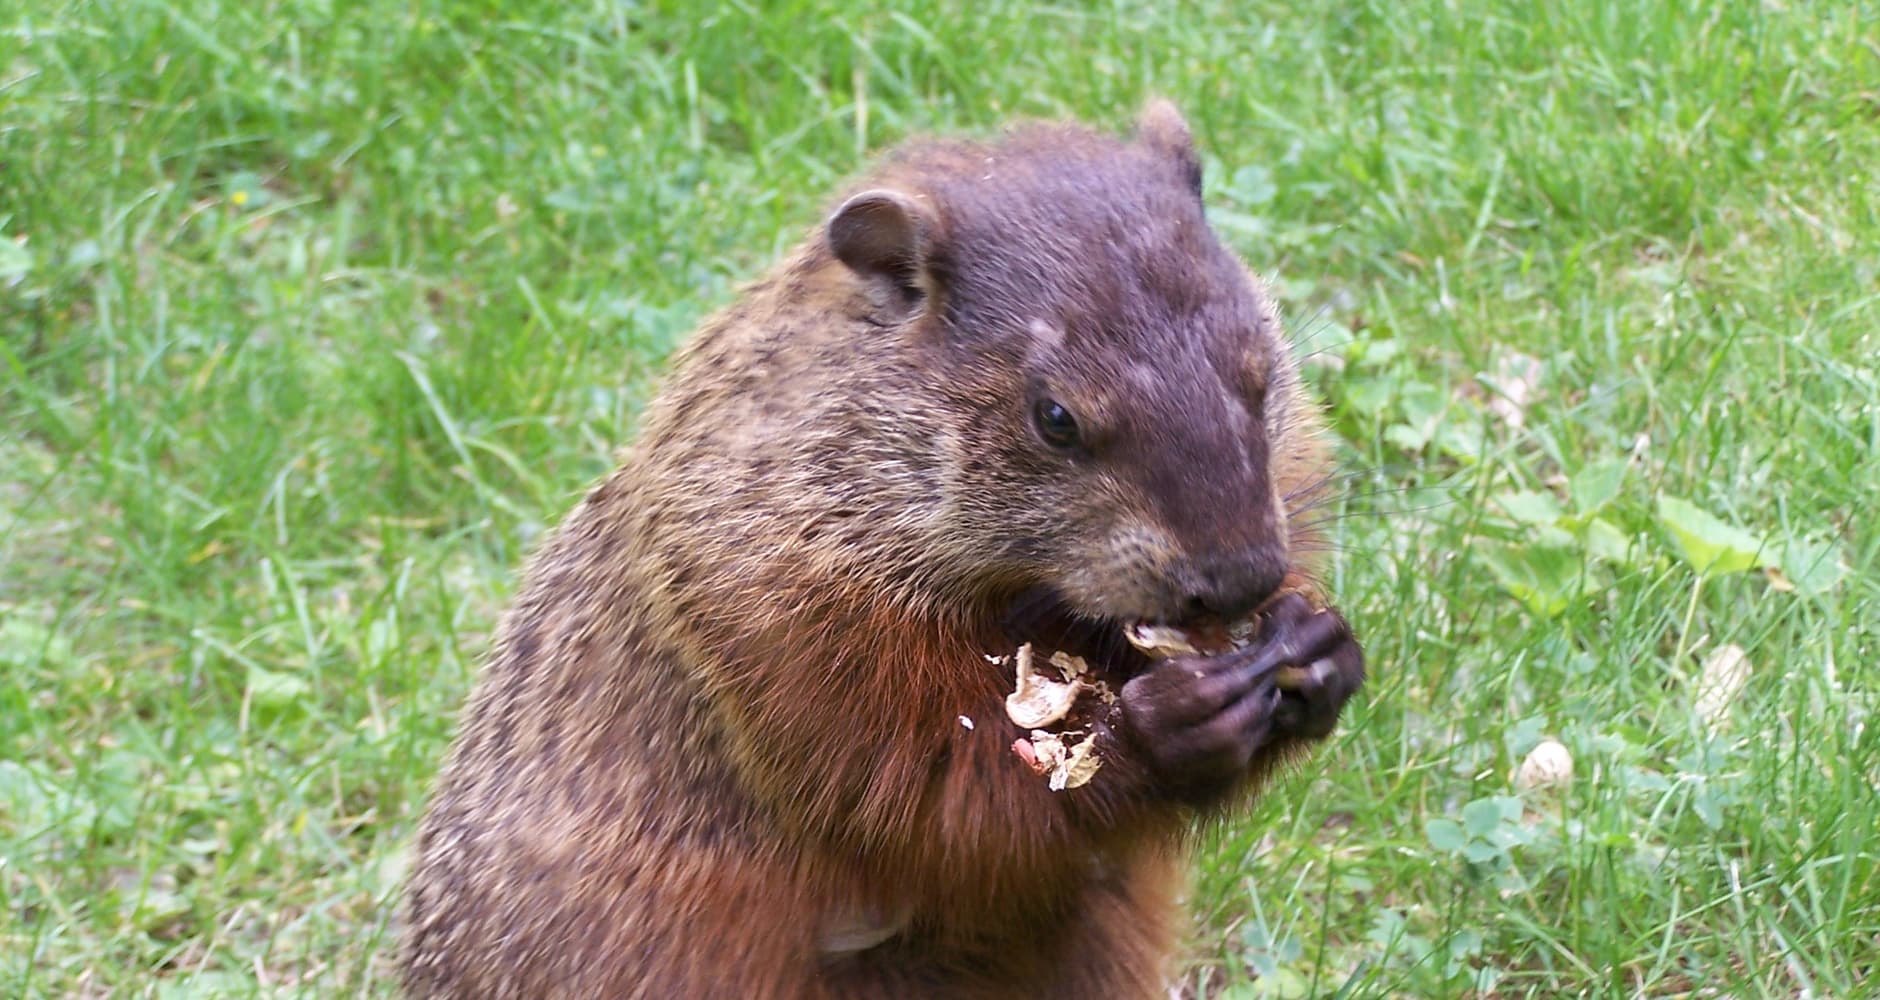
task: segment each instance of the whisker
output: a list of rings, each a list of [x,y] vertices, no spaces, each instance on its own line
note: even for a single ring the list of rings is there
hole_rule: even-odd
[[[1345,473],[1325,476],[1310,482],[1282,495],[1282,500],[1291,500],[1295,498],[1321,495],[1325,493],[1335,484],[1357,480],[1369,474],[1363,471]],[[1390,486],[1381,486],[1374,490],[1336,494],[1340,496],[1359,496],[1376,495],[1382,492],[1405,492],[1428,487],[1405,484],[1398,484]]]
[[[1336,493],[1322,493],[1307,497],[1303,503],[1288,504],[1288,512],[1294,517],[1326,506],[1335,501],[1348,501],[1367,500],[1396,495],[1406,495],[1418,492],[1426,488],[1406,485]],[[1457,502],[1450,498],[1432,506],[1442,506]],[[1426,508],[1403,508],[1399,510],[1422,509]]]
[[[1294,518],[1293,523],[1302,528],[1313,528],[1346,520],[1370,518],[1383,519],[1427,512],[1441,509],[1453,505],[1455,501],[1446,501],[1441,503],[1384,510],[1349,510],[1324,513],[1309,519]]]

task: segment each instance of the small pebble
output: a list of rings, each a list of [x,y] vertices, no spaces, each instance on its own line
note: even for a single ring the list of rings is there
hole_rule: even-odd
[[[1746,654],[1739,646],[1728,644],[1716,649],[1706,658],[1695,686],[1695,712],[1708,726],[1714,726],[1727,716],[1730,708],[1745,686],[1751,671],[1751,666]]]
[[[1570,751],[1561,743],[1552,739],[1545,739],[1535,746],[1521,763],[1515,775],[1514,782],[1517,788],[1525,791],[1563,786],[1571,780],[1573,769],[1573,761]]]

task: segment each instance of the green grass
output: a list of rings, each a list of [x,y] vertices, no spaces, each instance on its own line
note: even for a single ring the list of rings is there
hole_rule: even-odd
[[[1014,115],[1072,116],[1122,129],[1150,93],[1177,99],[1206,150],[1216,224],[1278,287],[1344,444],[1335,586],[1367,646],[1375,677],[1338,738],[1244,819],[1214,832],[1197,873],[1190,987],[1204,996],[1880,997],[1880,536],[1871,529],[1880,476],[1880,11],[1871,3],[1537,5],[1491,0],[1225,5],[924,5],[895,14],[804,2],[696,15],[685,5],[25,0],[0,12],[0,996],[386,995],[391,902],[430,777],[520,557],[610,460],[672,344],[803,232],[868,153],[914,131],[988,131]],[[1713,721],[1695,711],[1703,660],[1727,643],[1747,651],[1749,680]],[[1565,788],[1518,792],[1510,774],[1544,736],[1568,746],[1577,771]]]

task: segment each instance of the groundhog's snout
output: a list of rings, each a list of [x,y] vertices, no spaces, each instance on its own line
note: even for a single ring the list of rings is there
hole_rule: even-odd
[[[1235,621],[1245,617],[1279,589],[1286,573],[1284,553],[1264,547],[1256,549],[1213,554],[1197,560],[1176,576],[1182,599],[1181,617],[1185,620],[1214,618],[1224,621]]]

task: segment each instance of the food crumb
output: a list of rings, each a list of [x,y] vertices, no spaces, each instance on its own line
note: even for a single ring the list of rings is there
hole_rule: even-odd
[[[1082,657],[1060,651],[1041,658],[1029,643],[1020,646],[1012,656],[998,658],[995,662],[1016,664],[1016,688],[1006,699],[1006,713],[1012,722],[1030,735],[1013,741],[1012,752],[1035,774],[1047,777],[1048,787],[1055,792],[1088,784],[1102,763],[1095,752],[1095,736],[1079,728],[1056,733],[1042,727],[1064,722],[1083,693],[1092,692],[1103,705],[1115,702],[1115,694]],[[970,720],[962,715],[961,723],[971,729]],[[1041,669],[1047,663],[1053,670]]]
[[[1094,754],[1095,732],[1070,749],[1064,758],[1053,771],[1049,780],[1049,787],[1055,792],[1087,784],[1101,766],[1101,760]]]
[[[1047,765],[1042,767],[1034,747],[1029,738],[1021,737],[1012,744],[1013,753],[1036,774],[1043,775],[1052,769]]]
[[[1016,688],[1005,700],[1007,715],[1022,729],[1034,729],[1057,722],[1069,714],[1078,696],[1091,685],[1075,676],[1066,681],[1052,680],[1036,669],[1032,647],[1028,643],[1018,649],[1016,657]]]

